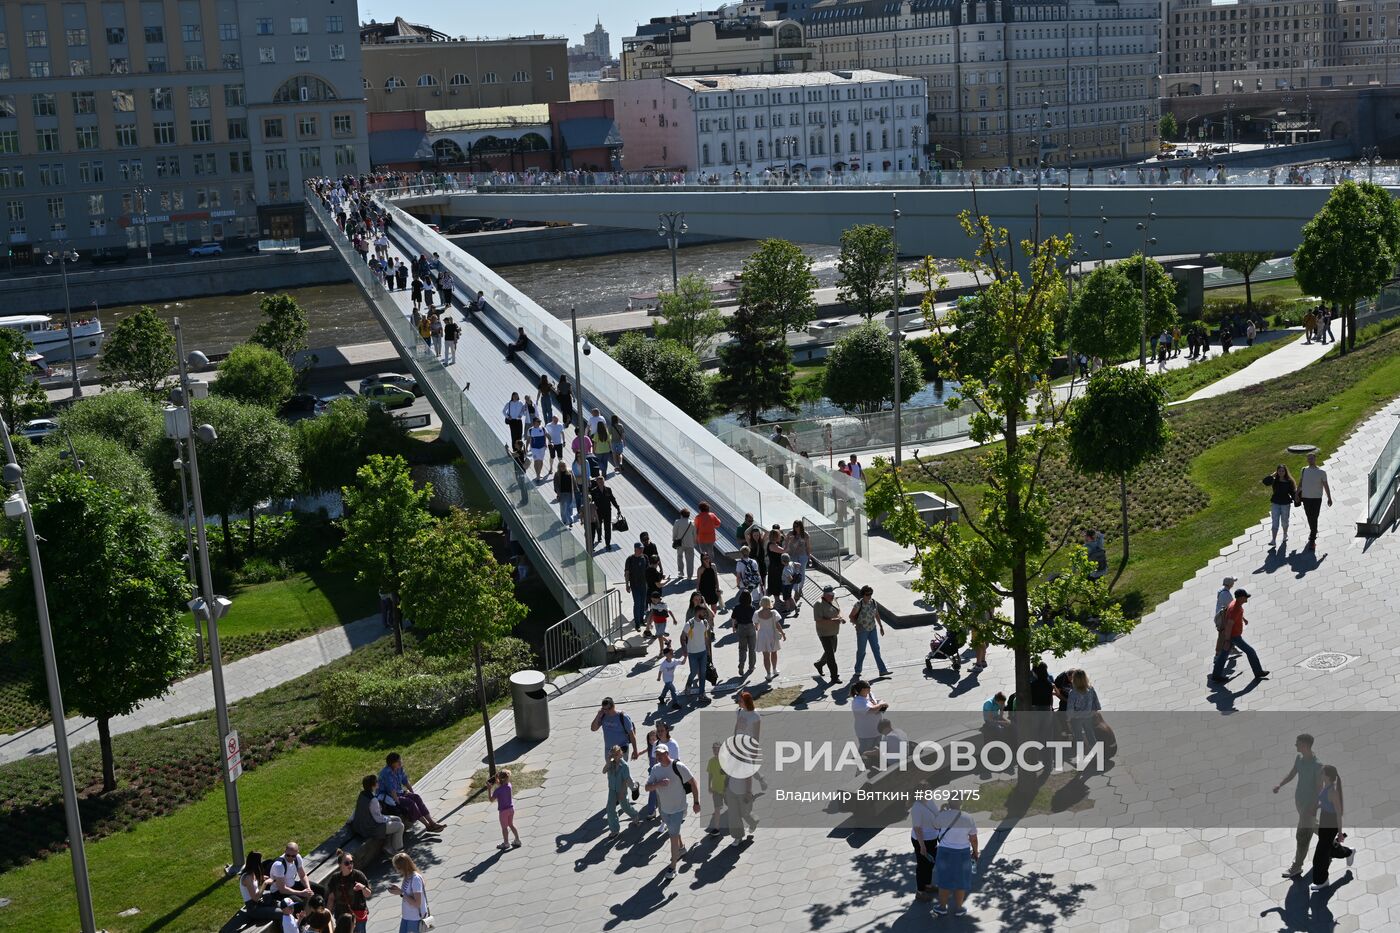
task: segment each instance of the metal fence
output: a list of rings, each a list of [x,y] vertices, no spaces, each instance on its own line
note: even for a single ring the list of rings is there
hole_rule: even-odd
[[[546,630],[543,641],[543,661],[546,672],[562,670],[575,662],[585,665],[606,663],[606,648],[622,636],[624,621],[620,591],[613,588],[595,598],[570,615]]]
[[[895,417],[892,409],[864,414],[837,414],[821,417],[776,422],[745,430],[749,434],[770,433],[780,424],[797,452],[805,452],[815,460],[833,460],[839,454],[893,447],[895,440]],[[943,404],[917,408],[901,410],[902,441],[905,447],[915,447],[965,436],[969,429],[969,414],[965,411],[952,411]]]

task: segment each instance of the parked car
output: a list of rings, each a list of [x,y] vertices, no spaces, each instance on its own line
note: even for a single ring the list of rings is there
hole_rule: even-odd
[[[411,392],[396,385],[388,384],[378,384],[361,389],[361,395],[386,409],[390,409],[411,406],[417,397]]]
[[[129,249],[123,245],[114,247],[99,247],[93,250],[88,254],[94,264],[121,264],[128,261],[130,253]]]
[[[18,432],[20,436],[36,441],[43,440],[60,429],[57,420],[47,419],[35,419],[26,422]]]
[[[447,227],[445,232],[450,235],[466,234],[478,232],[482,229],[483,221],[477,218],[469,218],[456,221]]]
[[[325,410],[328,406],[327,401],[309,393],[299,393],[290,397],[280,408],[280,413],[284,415],[295,413],[318,414]]]
[[[220,256],[223,252],[223,246],[218,243],[205,243],[190,247],[188,251],[188,256],[195,257]]]
[[[409,392],[415,396],[419,396],[423,394],[416,380],[412,377],[404,374],[388,372],[375,374],[362,379],[359,385],[360,395],[365,395],[367,388],[381,384],[387,384],[399,387]]]

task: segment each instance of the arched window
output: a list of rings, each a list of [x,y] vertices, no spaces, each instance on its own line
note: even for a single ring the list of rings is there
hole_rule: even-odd
[[[543,151],[549,149],[549,144],[541,134],[532,132],[521,136],[518,141],[518,147],[520,151]]]
[[[397,88],[402,88],[407,85],[402,78],[396,75],[392,75],[384,81],[384,90],[391,91]]]
[[[434,156],[437,161],[450,162],[461,162],[465,161],[463,153],[459,145],[451,139],[440,139],[432,144]]]
[[[873,135],[871,131],[866,131],[865,136],[865,148],[867,151],[873,149]]]
[[[833,140],[833,154],[840,154],[841,150],[841,137],[839,133],[833,135],[832,142]]]
[[[432,87],[438,85],[439,82],[435,76],[429,73],[424,73],[419,76],[417,80],[417,86],[422,87]]]
[[[853,131],[850,135],[849,146],[849,150],[854,153],[858,150],[858,135]]]
[[[512,77],[512,81],[515,83],[525,83],[530,81],[530,75],[528,71],[521,70],[515,72]]]
[[[482,79],[482,84],[493,84],[498,83],[497,74],[493,71],[488,71],[483,74]]]
[[[283,83],[274,95],[274,103],[289,103],[319,101],[332,101],[339,98],[332,86],[320,78],[312,75],[299,75]]]
[[[455,73],[449,81],[449,86],[463,86],[471,84],[469,77],[463,73]]]
[[[756,152],[756,158],[760,161],[764,159],[764,141],[760,139],[755,142]]]

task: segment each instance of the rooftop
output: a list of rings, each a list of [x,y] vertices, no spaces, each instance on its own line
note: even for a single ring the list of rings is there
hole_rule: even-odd
[[[835,84],[851,84],[892,81],[915,80],[906,76],[866,69],[810,72],[781,74],[759,74],[671,76],[665,79],[696,91],[715,90],[750,90],[807,86],[825,86]]]
[[[512,106],[425,111],[425,118],[429,132],[498,127],[537,126],[549,123],[549,104],[527,104]]]

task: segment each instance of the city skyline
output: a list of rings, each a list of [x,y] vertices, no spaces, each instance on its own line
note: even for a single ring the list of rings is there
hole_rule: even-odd
[[[539,33],[566,36],[571,44],[577,44],[599,21],[615,38],[633,34],[635,26],[657,16],[691,12],[698,5],[669,3],[664,0],[623,0],[593,7],[567,3],[562,0],[532,0],[528,15],[512,7],[452,10],[429,0],[410,0],[394,4],[387,0],[369,0],[360,4],[361,20],[391,21],[397,15],[409,21],[427,25],[453,36],[501,36]]]

